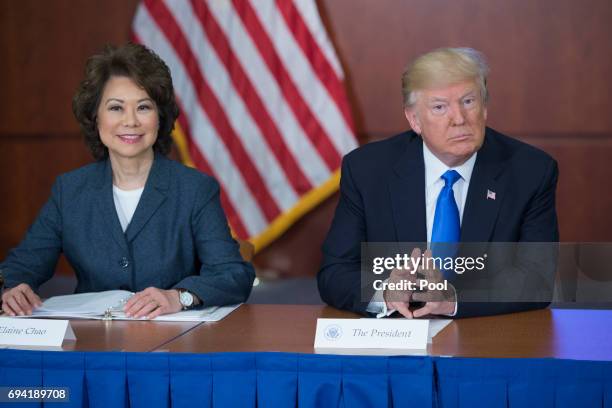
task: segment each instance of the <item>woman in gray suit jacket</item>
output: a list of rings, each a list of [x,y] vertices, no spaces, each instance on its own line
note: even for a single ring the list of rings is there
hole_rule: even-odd
[[[169,68],[156,54],[142,45],[128,44],[118,48],[108,47],[103,53],[90,57],[86,66],[86,74],[73,100],[73,110],[96,162],[57,177],[50,198],[18,247],[12,250],[1,266],[7,288],[2,295],[2,309],[9,315],[26,315],[42,303],[35,292],[39,285],[52,277],[60,252],[66,256],[77,276],[77,292],[86,292],[123,289],[137,292],[125,306],[128,316],[150,318],[199,305],[219,305],[243,302],[249,295],[254,277],[253,266],[242,260],[237,243],[232,239],[219,198],[219,185],[213,178],[164,157],[171,147],[171,133],[178,113]]]

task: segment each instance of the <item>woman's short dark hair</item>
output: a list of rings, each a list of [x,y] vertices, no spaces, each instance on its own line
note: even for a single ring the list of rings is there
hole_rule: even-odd
[[[159,127],[157,139],[153,146],[154,151],[167,155],[170,150],[172,143],[171,132],[179,112],[175,99],[170,70],[163,60],[151,50],[140,44],[129,43],[120,47],[108,46],[101,53],[91,56],[87,61],[85,71],[85,77],[80,84],[73,99],[72,106],[73,112],[85,136],[85,142],[96,160],[101,160],[108,157],[108,149],[103,144],[100,138],[97,125],[97,112],[104,87],[111,76],[127,76],[144,89],[157,105],[159,120]]]

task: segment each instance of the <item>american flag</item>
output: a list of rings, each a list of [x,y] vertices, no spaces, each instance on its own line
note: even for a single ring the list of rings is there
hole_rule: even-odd
[[[343,71],[321,20],[314,0],[145,0],[140,3],[133,21],[132,34],[134,40],[154,50],[170,67],[181,112],[173,137],[184,162],[216,177],[222,187],[221,199],[231,227],[236,237],[251,240],[257,251],[279,236],[300,217],[337,190],[341,157],[357,146],[351,114],[343,83]]]

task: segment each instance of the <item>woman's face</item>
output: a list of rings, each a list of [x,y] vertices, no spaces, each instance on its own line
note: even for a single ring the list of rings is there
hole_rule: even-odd
[[[153,152],[152,147],[156,141],[159,125],[158,110],[156,105],[144,89],[137,85],[131,78],[123,76],[112,76],[105,85],[97,114],[97,126],[102,143],[108,148],[110,157],[119,158],[144,158],[152,156]]]

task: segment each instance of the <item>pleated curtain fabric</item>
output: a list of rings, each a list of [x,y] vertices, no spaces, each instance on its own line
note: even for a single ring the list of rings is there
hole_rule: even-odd
[[[174,353],[68,352],[0,350],[0,387],[69,387],[71,400],[61,407],[147,407],[306,407],[319,408],[344,406],[349,407],[548,407],[612,408],[612,362],[546,359],[416,357],[348,356],[283,353],[227,353],[205,354]],[[41,406],[37,403],[19,403],[20,407]],[[15,403],[0,402],[0,407],[14,407]]]

